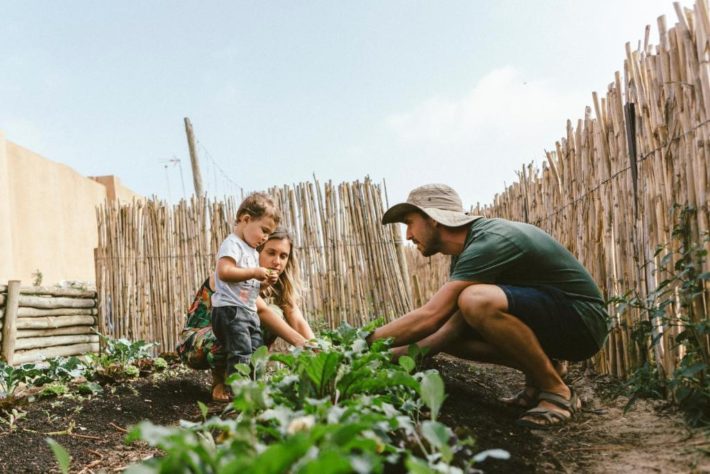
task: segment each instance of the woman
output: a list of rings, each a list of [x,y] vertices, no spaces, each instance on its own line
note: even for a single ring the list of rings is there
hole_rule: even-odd
[[[299,308],[300,292],[300,280],[298,276],[297,264],[293,251],[293,239],[285,228],[279,227],[259,249],[259,265],[278,272],[278,279],[274,285],[262,287],[261,295],[257,300],[257,312],[260,318],[264,342],[269,348],[279,336],[290,344],[300,347],[315,336]],[[211,369],[213,377],[212,396],[215,401],[227,401],[229,398],[225,383],[225,368],[223,358],[219,356],[217,341],[212,331],[211,322],[211,298],[214,288],[214,276],[210,276],[199,289],[189,310],[186,324],[181,334],[177,350],[182,361],[190,367],[198,370]]]

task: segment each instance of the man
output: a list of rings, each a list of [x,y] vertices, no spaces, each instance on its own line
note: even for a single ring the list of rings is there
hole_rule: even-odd
[[[466,359],[499,364],[519,369],[526,375],[526,389],[505,402],[529,409],[518,419],[518,424],[533,428],[544,428],[567,421],[581,408],[581,402],[573,390],[563,382],[556,360],[580,361],[591,357],[602,347],[607,335],[607,315],[600,291],[586,270],[567,249],[542,230],[528,224],[465,214],[458,194],[447,185],[431,184],[413,189],[405,203],[395,204],[382,217],[382,224],[402,222],[407,226],[406,235],[425,257],[440,253],[452,256],[450,278],[426,304],[377,329],[370,339],[394,337],[395,355],[403,355],[411,343],[428,348],[431,355],[441,351]]]

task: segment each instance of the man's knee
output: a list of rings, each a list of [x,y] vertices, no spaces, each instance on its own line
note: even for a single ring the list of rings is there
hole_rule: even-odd
[[[501,314],[507,310],[507,299],[504,292],[497,286],[493,285],[488,285],[478,284],[470,286],[461,292],[458,299],[458,307],[467,323],[474,328],[478,328],[487,321]]]

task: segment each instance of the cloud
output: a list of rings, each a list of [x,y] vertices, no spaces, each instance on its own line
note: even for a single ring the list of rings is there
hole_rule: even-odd
[[[517,136],[519,141],[537,136],[551,144],[556,138],[548,133],[551,127],[562,131],[567,117],[583,115],[584,98],[579,95],[556,90],[545,80],[526,80],[519,71],[512,67],[506,67],[488,72],[465,96],[452,98],[438,97],[427,99],[409,111],[391,115],[386,120],[387,127],[404,143],[456,146],[483,144],[502,137]]]
[[[407,158],[411,171],[400,179],[402,186],[409,187],[427,182],[445,182],[457,189],[466,203],[488,202],[516,178],[516,173],[523,165],[535,161],[538,165],[545,159],[543,149],[552,150],[556,141],[564,135],[568,117],[576,126],[576,120],[584,116],[584,106],[591,102],[591,94],[574,90],[574,84],[555,87],[550,80],[527,78],[514,67],[505,67],[488,72],[466,93],[458,97],[445,97],[437,96],[426,99],[409,110],[393,114],[385,119],[385,125],[396,150]]]

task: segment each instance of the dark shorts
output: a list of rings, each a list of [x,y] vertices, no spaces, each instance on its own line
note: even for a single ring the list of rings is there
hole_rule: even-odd
[[[535,288],[498,285],[505,292],[508,302],[508,313],[515,316],[533,330],[546,354],[551,358],[572,361],[579,361],[587,359],[598,352],[599,348],[581,317],[572,306],[571,301],[565,294],[556,288],[546,287]]]

